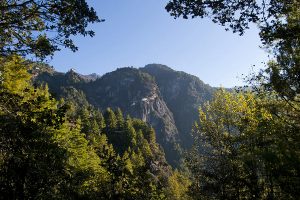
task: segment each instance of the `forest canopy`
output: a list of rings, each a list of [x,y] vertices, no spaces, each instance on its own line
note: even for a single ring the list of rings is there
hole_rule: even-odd
[[[36,75],[34,69],[40,69],[39,73],[50,71],[44,63],[32,62],[25,58],[32,56],[43,59],[64,47],[76,52],[77,48],[72,39],[74,35],[95,36],[93,30],[88,30],[88,24],[101,22],[94,9],[84,0],[1,0],[0,6],[0,199],[176,199],[299,199],[300,193],[300,59],[300,2],[296,0],[244,0],[170,0],[165,9],[175,18],[208,17],[214,22],[241,35],[249,28],[251,23],[258,25],[260,37],[264,48],[270,51],[272,58],[259,74],[251,77],[247,87],[236,91],[220,89],[216,92],[212,100],[199,107],[199,118],[192,128],[193,146],[185,152],[184,163],[179,169],[173,169],[166,160],[164,150],[157,142],[155,130],[148,124],[141,120],[124,115],[121,109],[106,108],[101,110],[91,105],[82,91],[71,84],[61,88],[63,98],[55,98],[49,91],[47,84],[35,82]]]

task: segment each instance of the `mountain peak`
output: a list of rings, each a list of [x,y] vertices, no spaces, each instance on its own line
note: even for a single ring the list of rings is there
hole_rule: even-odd
[[[75,71],[76,70],[72,68],[66,73],[65,74],[66,79],[69,84],[77,83],[83,81],[82,77]]]
[[[166,71],[174,71],[173,69],[167,66],[166,65],[153,63],[154,64],[149,64],[145,65],[144,69],[153,70],[158,70],[163,71],[161,70]]]

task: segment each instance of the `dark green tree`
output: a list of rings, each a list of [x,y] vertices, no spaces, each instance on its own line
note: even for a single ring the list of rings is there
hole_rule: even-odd
[[[94,36],[94,32],[91,30],[86,30],[89,23],[93,23],[103,21],[98,18],[93,8],[89,7],[85,0],[50,0],[46,1],[38,0],[0,0],[0,55],[8,55],[14,53],[23,55],[32,54],[41,58],[51,55],[62,46],[69,48],[73,51],[77,51],[77,48],[70,37],[78,34],[85,36]]]
[[[121,129],[123,127],[124,123],[124,119],[123,114],[120,108],[118,108],[115,112],[116,118],[118,122],[117,123],[117,127]]]
[[[111,108],[107,108],[105,112],[104,113],[104,118],[106,126],[106,132],[108,132],[110,130],[116,129],[117,127],[117,120],[116,116],[114,112]]]
[[[219,1],[211,0],[171,0],[166,6],[166,10],[173,16],[176,18],[181,17],[188,19],[189,17],[193,18],[200,17],[200,18],[207,17],[211,18],[213,22],[221,25],[226,27],[226,30],[232,29],[233,32],[237,32],[242,35],[251,23],[261,23],[265,26],[264,28],[275,26],[278,21],[276,21],[291,10],[290,6],[297,1],[291,0],[264,0],[260,1],[248,0],[241,1],[237,0],[217,0]]]

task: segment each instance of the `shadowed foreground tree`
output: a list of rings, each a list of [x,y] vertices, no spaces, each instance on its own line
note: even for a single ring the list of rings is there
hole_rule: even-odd
[[[73,51],[77,51],[77,48],[70,37],[78,34],[85,36],[94,36],[94,32],[91,30],[86,30],[89,23],[101,22],[93,8],[89,7],[85,0],[49,0],[45,1],[41,0],[0,0],[0,55],[8,55],[13,53],[21,55],[34,55],[41,58],[51,55],[62,46],[69,48]]]

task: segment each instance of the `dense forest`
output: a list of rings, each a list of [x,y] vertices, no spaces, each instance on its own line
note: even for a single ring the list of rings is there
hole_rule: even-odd
[[[100,77],[96,75],[84,76],[71,70],[66,73],[59,73],[42,61],[64,46],[76,52],[77,48],[71,38],[76,35],[93,36],[94,32],[88,29],[88,24],[103,22],[85,0],[5,0],[0,3],[0,199],[186,199],[300,199],[300,2],[296,0],[267,0],[257,1],[219,0],[170,0],[165,9],[175,18],[210,18],[213,22],[241,35],[254,23],[259,25],[262,46],[273,56],[260,73],[248,75],[245,87],[235,89],[213,88],[205,84],[196,77],[173,70],[164,65],[152,64],[139,69],[123,68]]]

